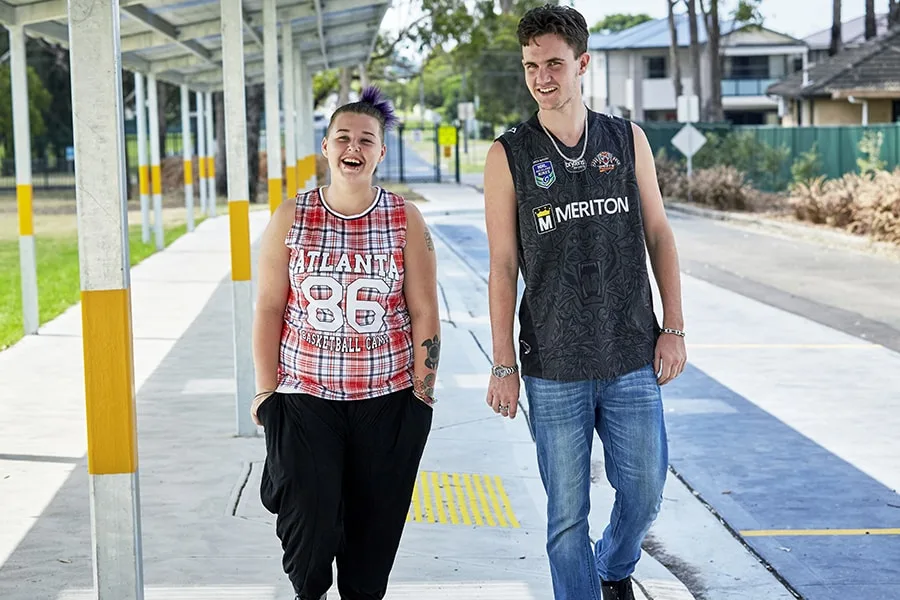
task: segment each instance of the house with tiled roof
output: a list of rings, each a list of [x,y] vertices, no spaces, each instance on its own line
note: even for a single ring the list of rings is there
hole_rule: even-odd
[[[900,121],[900,26],[876,38],[847,49],[834,56],[811,65],[806,74],[796,73],[767,88],[767,93],[780,99],[783,126],[810,125],[834,125],[886,123]]]
[[[588,44],[591,60],[583,82],[586,101],[595,110],[626,116],[637,121],[663,121],[676,119],[676,99],[669,53],[671,37],[667,18],[649,21],[615,34],[592,34]],[[721,23],[720,57],[722,64],[721,87],[725,119],[736,124],[778,124],[778,101],[765,93],[768,86],[801,68],[809,47],[801,40],[763,27],[740,25],[724,19]],[[684,94],[691,94],[692,69],[689,48],[690,43],[688,14],[676,15],[676,33]],[[703,17],[699,14],[697,25],[701,67],[701,106],[705,106],[710,96],[711,84],[711,59]]]

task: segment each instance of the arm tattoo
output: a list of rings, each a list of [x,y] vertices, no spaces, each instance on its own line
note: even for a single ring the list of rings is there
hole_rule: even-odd
[[[434,398],[434,392],[435,376],[432,372],[426,376],[424,381],[416,377],[414,380],[414,388],[416,392],[428,398]]]
[[[432,237],[427,227],[426,227],[424,232],[425,236],[426,246],[428,250],[433,252],[434,251],[434,247]]]
[[[426,348],[428,353],[424,363],[426,367],[433,370],[437,369],[440,356],[440,349],[441,343],[438,335],[436,335],[431,339],[426,339],[421,345]]]

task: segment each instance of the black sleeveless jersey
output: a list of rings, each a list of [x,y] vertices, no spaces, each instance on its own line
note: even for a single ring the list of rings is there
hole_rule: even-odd
[[[587,168],[580,172],[570,172],[536,116],[498,137],[505,149],[513,178],[518,208],[518,240],[519,262],[525,285],[519,313],[520,329],[519,352],[523,375],[561,381],[605,379],[619,376],[651,363],[660,329],[654,314],[647,264],[639,191],[635,175],[634,142],[630,121],[588,110],[588,139],[584,160]],[[577,158],[584,144],[584,134],[575,147],[567,147],[554,137],[559,148],[568,158]]]

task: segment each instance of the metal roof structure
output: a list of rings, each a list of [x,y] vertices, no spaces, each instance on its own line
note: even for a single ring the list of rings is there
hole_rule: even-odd
[[[155,75],[157,79],[178,85],[187,83],[193,89],[206,91],[222,89],[222,59],[221,12],[219,0],[119,0],[122,65],[128,70]],[[365,63],[372,52],[378,31],[392,0],[277,0],[277,20],[280,25],[290,23],[295,41],[310,72]],[[28,36],[68,46],[67,0],[0,0],[0,23],[7,25],[23,25]],[[245,69],[247,84],[260,83],[263,78],[262,0],[244,0]]]

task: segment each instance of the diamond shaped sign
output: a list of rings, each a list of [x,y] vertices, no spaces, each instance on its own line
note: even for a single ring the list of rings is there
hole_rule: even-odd
[[[692,157],[706,143],[707,139],[697,128],[688,123],[672,138],[672,144],[683,154],[688,157]]]

